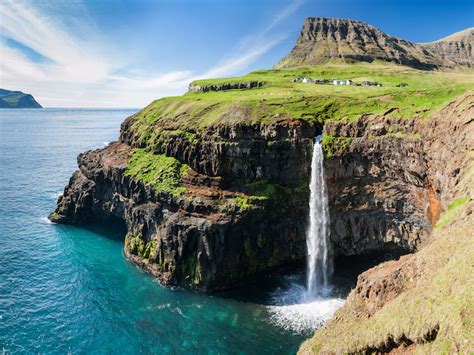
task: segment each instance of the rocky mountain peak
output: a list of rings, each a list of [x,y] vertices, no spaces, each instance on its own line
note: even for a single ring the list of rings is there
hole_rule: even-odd
[[[275,68],[280,68],[304,65],[314,65],[323,64],[334,59],[352,62],[357,61],[372,62],[376,60],[386,61],[426,70],[444,68],[451,68],[460,66],[474,67],[473,38],[474,29],[472,28],[459,32],[433,43],[420,44],[389,35],[373,26],[358,20],[315,17],[309,17],[305,21],[295,46],[290,53],[277,64]]]
[[[389,37],[378,29],[370,25],[360,21],[348,19],[314,17],[310,17],[305,20],[301,33],[299,41],[313,41],[319,39],[348,40],[353,41],[364,41],[373,40],[377,37]]]

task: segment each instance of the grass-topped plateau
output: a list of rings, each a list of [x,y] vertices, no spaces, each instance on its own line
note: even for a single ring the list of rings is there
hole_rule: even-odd
[[[256,71],[242,77],[201,80],[192,83],[201,86],[240,82],[260,81],[265,84],[261,87],[245,90],[236,90],[201,92],[189,92],[181,96],[158,99],[135,115],[132,130],[139,135],[158,130],[180,130],[197,133],[216,123],[252,122],[267,122],[284,117],[322,122],[329,119],[335,120],[342,119],[354,120],[365,114],[382,114],[391,109],[394,118],[428,117],[457,96],[474,87],[474,73],[467,71],[442,72],[438,71],[421,71],[394,64],[370,63],[372,64],[334,64],[286,69]],[[350,79],[356,83],[371,81],[381,83],[384,87],[323,85],[310,83],[292,82],[293,78],[308,77],[318,79]],[[409,84],[404,87],[397,87],[402,83]]]

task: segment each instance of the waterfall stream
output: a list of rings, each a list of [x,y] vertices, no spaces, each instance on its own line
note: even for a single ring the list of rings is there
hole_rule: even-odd
[[[332,270],[332,264],[329,252],[329,218],[327,188],[324,180],[323,153],[321,142],[321,136],[315,137],[311,167],[310,194],[310,201],[309,205],[310,209],[309,219],[310,221],[306,239],[308,259],[307,260],[307,288],[308,296],[314,296],[324,294],[329,286],[329,280]]]
[[[313,154],[311,164],[309,227],[306,234],[307,254],[306,286],[303,277],[300,282],[295,278],[289,280],[288,287],[277,289],[273,295],[274,305],[269,308],[274,322],[284,328],[299,333],[303,333],[307,331],[313,331],[321,326],[326,320],[330,318],[337,309],[343,305],[344,300],[338,297],[336,290],[331,287],[330,282],[333,267],[329,239],[329,217],[327,188],[324,180],[323,155],[321,136],[314,139]]]

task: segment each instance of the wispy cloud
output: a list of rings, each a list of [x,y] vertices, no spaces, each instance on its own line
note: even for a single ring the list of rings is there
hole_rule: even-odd
[[[117,49],[110,46],[107,40],[103,38],[84,6],[79,2],[74,2],[74,18],[80,17],[81,21],[69,21],[67,25],[48,11],[51,7],[45,6],[39,7],[35,2],[22,2],[5,0],[0,2],[0,36],[15,41],[48,59],[44,61],[37,61],[25,54],[23,50],[10,45],[4,40],[0,42],[0,85],[7,88],[18,89],[33,93],[44,106],[72,106],[95,107],[142,106],[160,96],[180,94],[185,91],[188,83],[199,78],[236,75],[256,61],[287,37],[286,33],[277,33],[276,29],[302,5],[302,0],[293,0],[276,14],[273,19],[260,33],[242,38],[230,55],[221,59],[212,67],[199,73],[184,69],[163,73],[157,72],[138,75],[133,70],[133,63],[127,63],[127,57],[117,56]]]
[[[265,32],[268,32],[272,30],[280,24],[294,13],[304,4],[305,0],[293,0],[276,15],[271,23],[265,28]]]
[[[44,80],[82,82],[97,81],[107,76],[109,70],[113,69],[113,64],[102,54],[98,43],[94,43],[94,37],[90,37],[90,41],[84,41],[69,33],[63,25],[52,20],[25,3],[10,1],[5,1],[0,4],[1,17],[0,26],[2,35],[13,39],[28,47],[52,61],[47,63],[35,64],[42,74],[39,79]],[[7,47],[1,49],[11,55],[19,55],[18,51]],[[20,64],[27,64],[22,62]]]

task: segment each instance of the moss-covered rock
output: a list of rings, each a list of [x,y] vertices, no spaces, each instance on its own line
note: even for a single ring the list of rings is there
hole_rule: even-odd
[[[133,150],[125,172],[125,176],[132,176],[145,184],[153,185],[157,192],[165,192],[177,196],[183,194],[186,189],[182,186],[181,181],[186,174],[189,168],[186,164],[180,163],[177,159],[161,154],[156,154],[149,152],[145,149],[137,148]]]
[[[351,137],[337,137],[330,135],[325,134],[322,138],[322,145],[325,157],[330,158],[335,155],[334,154],[343,152],[347,147],[351,139]]]

